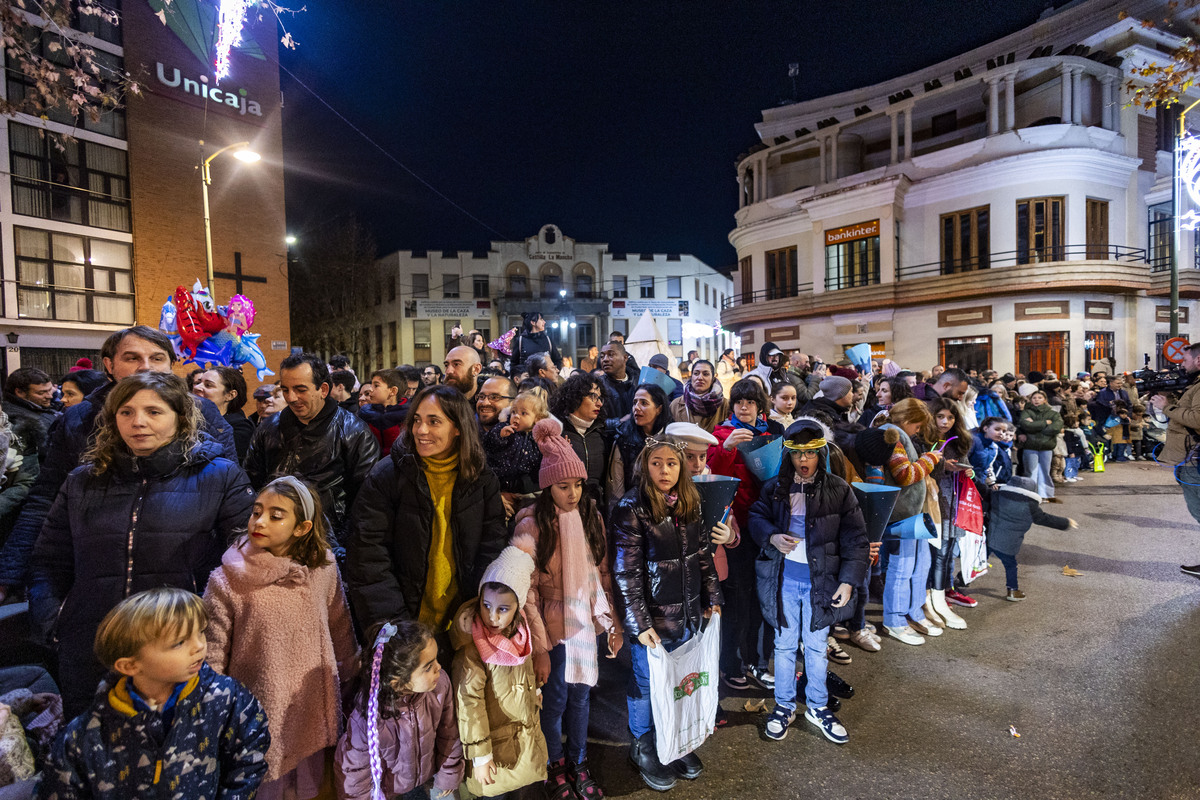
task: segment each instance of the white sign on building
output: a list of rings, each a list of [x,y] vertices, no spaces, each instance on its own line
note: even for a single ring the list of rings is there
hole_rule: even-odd
[[[690,317],[690,301],[684,300],[612,300],[610,311],[611,316],[622,318],[628,317],[639,318],[647,310],[655,317]]]

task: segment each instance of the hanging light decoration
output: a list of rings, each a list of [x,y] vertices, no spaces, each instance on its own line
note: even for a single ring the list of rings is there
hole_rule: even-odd
[[[217,83],[230,74],[230,50],[241,41],[241,34],[252,0],[221,0],[219,7],[219,15],[216,46],[215,75]]]

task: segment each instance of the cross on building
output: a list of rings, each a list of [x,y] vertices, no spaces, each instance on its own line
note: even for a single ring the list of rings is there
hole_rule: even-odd
[[[226,272],[213,272],[215,278],[227,279],[235,281],[236,288],[234,294],[243,294],[243,282],[262,283],[267,283],[267,277],[247,275],[242,272],[242,261],[240,252],[234,251],[234,270],[232,273]]]

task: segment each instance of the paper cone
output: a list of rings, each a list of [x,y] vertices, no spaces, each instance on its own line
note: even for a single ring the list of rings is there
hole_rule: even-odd
[[[669,399],[675,388],[675,384],[671,378],[654,367],[647,366],[643,366],[640,371],[638,385],[647,384],[651,384],[656,385],[663,390]]]
[[[702,518],[702,529],[706,536],[722,518],[734,499],[740,480],[734,477],[715,475],[693,476],[693,481],[700,495]]]
[[[863,343],[848,348],[844,351],[847,358],[861,372],[866,373],[870,373],[871,361],[871,344]]]
[[[900,491],[899,487],[858,482],[853,482],[852,486],[863,514],[869,541],[880,541],[897,502]]]
[[[773,436],[759,435],[748,441],[737,445],[737,449],[742,455],[743,461],[754,476],[761,482],[765,482],[777,476],[781,466],[783,455],[783,437],[777,435]]]

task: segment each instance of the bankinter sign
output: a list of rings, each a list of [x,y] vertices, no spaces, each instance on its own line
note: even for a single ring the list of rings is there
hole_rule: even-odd
[[[825,232],[827,246],[862,239],[879,236],[880,220],[876,219],[871,221],[829,230]]]

